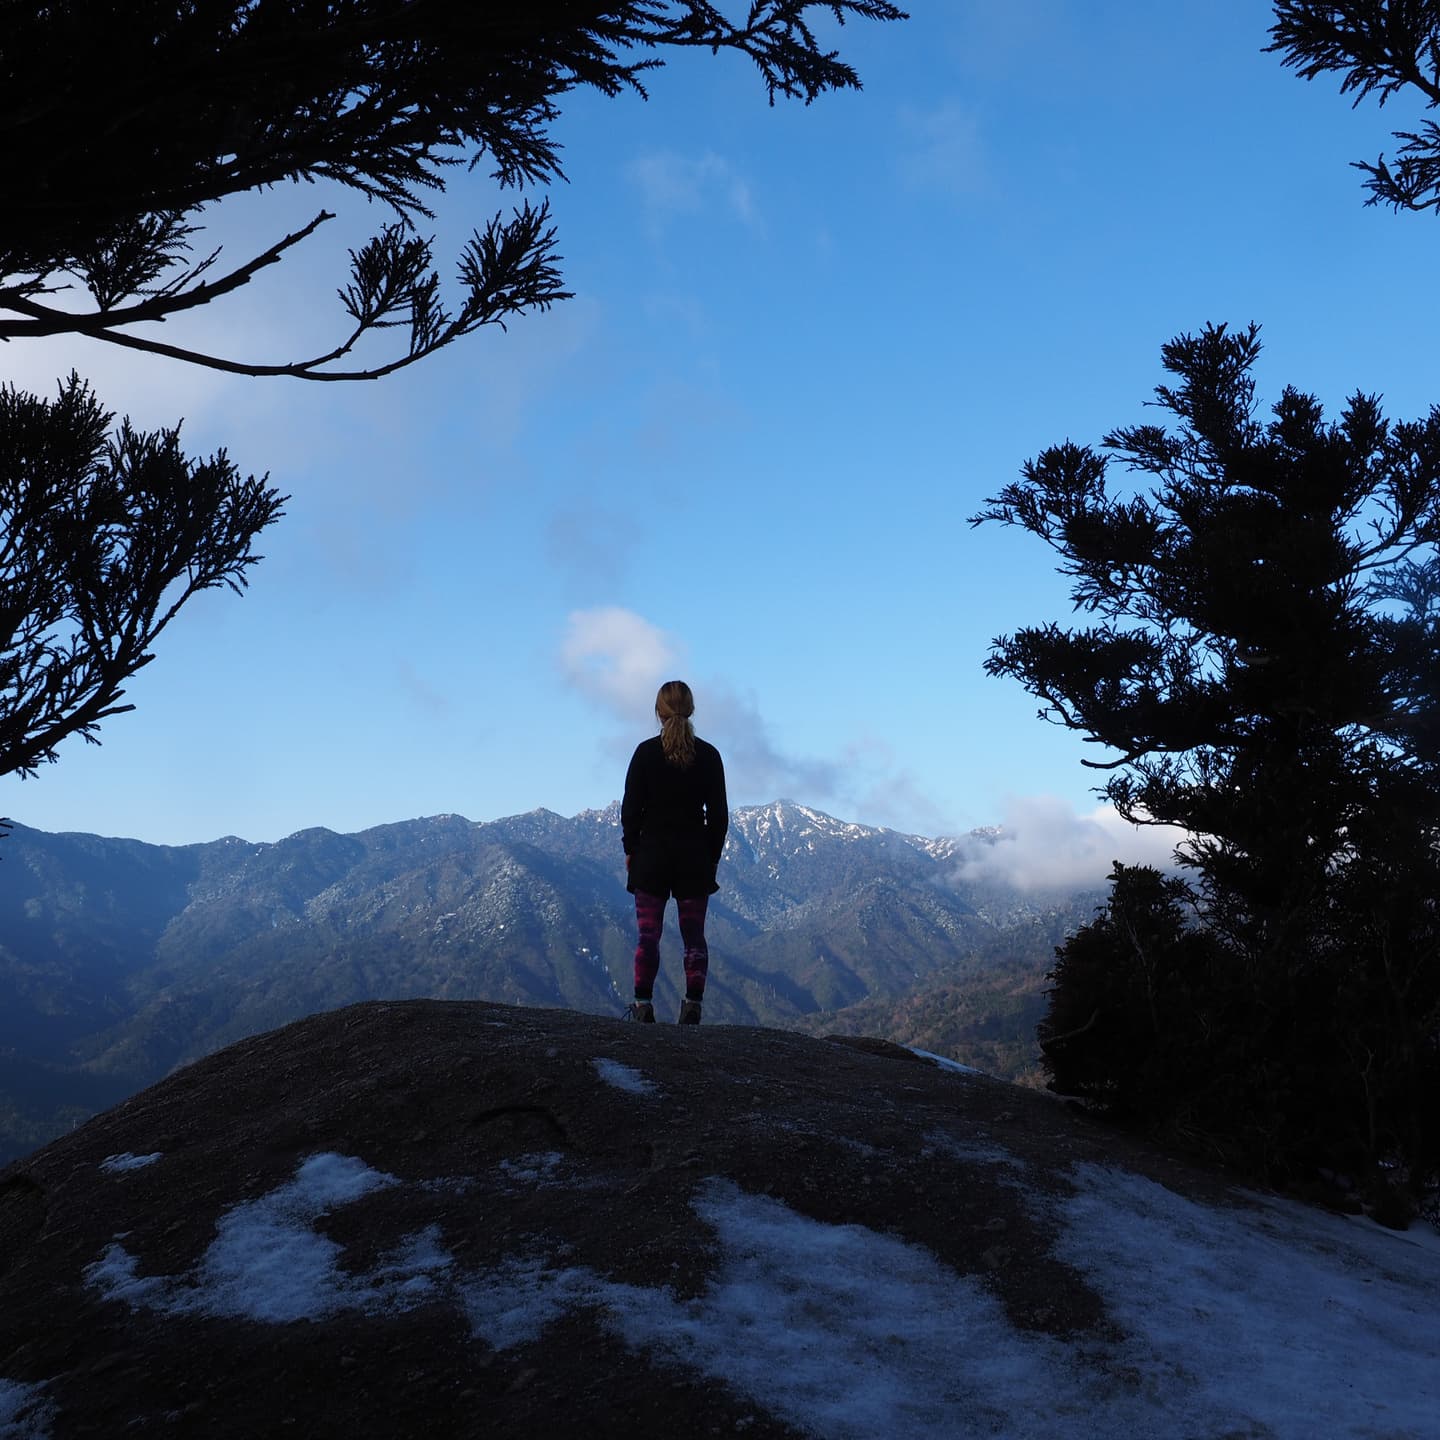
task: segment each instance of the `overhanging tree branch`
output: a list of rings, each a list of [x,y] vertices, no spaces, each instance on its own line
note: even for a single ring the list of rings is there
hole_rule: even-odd
[[[118,9],[62,0],[43,7],[9,6],[0,54],[0,191],[7,199],[0,235],[0,340],[73,333],[234,373],[322,380],[375,378],[415,362],[473,330],[568,298],[560,284],[546,208],[525,205],[509,223],[496,217],[460,259],[461,294],[453,318],[442,308],[426,243],[413,239],[413,226],[452,166],[487,164],[502,187],[545,182],[564,176],[550,128],[561,96],[577,88],[644,93],[642,75],[662,64],[658,50],[696,48],[745,54],[760,70],[769,94],[810,102],[826,91],[860,88],[854,68],[818,43],[807,15],[817,9],[837,20],[904,18],[891,0],[752,0],[739,23],[705,0],[350,0],[344,6],[223,0],[201,7],[170,0],[139,0]],[[398,222],[353,255],[352,295],[384,296],[383,314],[369,315],[345,339],[306,360],[252,363],[134,334],[134,326],[159,321],[231,294],[313,231],[320,218],[216,281],[201,281],[210,259],[165,284],[162,275],[185,263],[193,230],[186,218],[229,196],[286,182],[324,180],[389,205]],[[365,332],[397,325],[411,332],[405,352],[373,364],[333,369]],[[96,301],[94,310],[68,312],[36,301],[68,278],[80,279]]]
[[[68,736],[78,734],[93,742],[100,721],[133,708],[123,701],[125,681],[152,660],[152,645],[187,601],[199,591],[223,586],[239,592],[260,557],[252,547],[258,533],[280,517],[285,499],[262,479],[241,478],[222,451],[206,461],[191,461],[180,450],[177,430],[141,434],[124,422],[113,437],[107,434],[112,418],[74,374],[50,403],[9,386],[0,388],[0,529],[7,538],[0,556],[0,773],[33,774]]]
[[[1381,106],[1408,89],[1421,96],[1427,109],[1440,108],[1440,6],[1430,0],[1277,0],[1269,50],[1307,81],[1332,73],[1341,75],[1341,94],[1354,94],[1354,105],[1373,95]],[[1374,163],[1354,162],[1366,176],[1367,204],[1387,204],[1398,210],[1440,212],[1440,126],[1426,119],[1417,130],[1393,132],[1399,147],[1391,164],[1381,154]]]
[[[165,319],[227,295],[249,282],[258,271],[280,260],[285,252],[311,235],[320,225],[336,217],[323,209],[307,225],[285,237],[245,264],[222,278],[178,293],[165,295],[122,309],[103,309],[82,313],[66,312],[32,302],[20,290],[0,287],[0,307],[30,317],[26,320],[0,320],[0,340],[43,337],[66,333],[77,333],[106,338],[102,333],[122,326]]]
[[[430,242],[406,235],[400,225],[389,227],[359,252],[351,251],[352,283],[338,293],[354,324],[348,335],[330,351],[300,361],[272,364],[235,360],[110,328],[98,313],[84,332],[88,338],[225,372],[255,377],[284,376],[316,381],[375,380],[417,362],[460,337],[490,324],[505,329],[507,319],[532,309],[544,310],[572,295],[561,287],[546,203],[534,208],[527,203],[507,222],[494,219],[483,233],[477,231],[461,257],[459,278],[466,292],[460,310],[453,316],[438,303],[438,280],[430,269]],[[411,332],[410,346],[403,355],[379,365],[346,370],[323,369],[350,354],[367,332],[405,325]],[[325,213],[272,250],[296,243],[329,216]],[[45,308],[19,301],[29,313]],[[227,288],[244,284],[248,274]]]
[[[771,100],[860,87],[854,69],[817,44],[807,13],[891,21],[904,14],[888,0],[751,0],[739,24],[707,0],[130,0],[124,5],[0,2],[0,341],[71,334],[233,373],[324,381],[374,379],[416,362],[471,332],[565,300],[548,205],[528,202],[477,230],[458,258],[453,299],[447,299],[416,220],[456,166],[486,164],[501,187],[564,178],[551,128],[569,91],[638,92],[666,46],[744,53],[762,72]],[[149,644],[196,588],[243,585],[253,535],[279,515],[279,498],[257,481],[240,482],[221,455],[202,465],[183,460],[174,433],[106,439],[103,411],[73,375],[57,405],[0,391],[0,768],[29,773],[69,733],[92,739],[99,720],[124,710],[122,683],[151,659]],[[387,205],[396,219],[350,255],[350,276],[337,292],[347,323],[306,359],[253,361],[137,332],[233,295],[333,218],[328,211],[218,276],[218,251],[193,258],[194,216],[233,195],[299,181],[329,181]],[[94,304],[67,310],[47,299],[83,286]],[[365,337],[399,330],[389,353],[361,353]]]

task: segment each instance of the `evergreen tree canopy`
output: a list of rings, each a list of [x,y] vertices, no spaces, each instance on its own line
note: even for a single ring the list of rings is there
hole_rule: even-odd
[[[1023,527],[1050,545],[1073,584],[1075,608],[1100,622],[1071,630],[1052,623],[996,640],[987,673],[1017,678],[1044,702],[1042,713],[1117,755],[1084,763],[1113,772],[1103,793],[1128,819],[1181,826],[1193,836],[1181,850],[1192,860],[1231,854],[1262,870],[1272,851],[1281,873],[1291,873],[1298,854],[1321,871],[1382,784],[1440,802],[1440,558],[1440,408],[1422,422],[1390,423],[1373,395],[1354,394],[1337,422],[1326,423],[1319,400],[1287,387],[1267,422],[1256,418],[1252,369],[1260,350],[1257,326],[1235,333],[1220,325],[1165,345],[1162,362],[1179,384],[1157,388],[1157,403],[1180,422],[1176,431],[1152,423],[1113,431],[1097,451],[1068,443],[1044,451],[975,518]],[[1148,490],[1112,486],[1108,470],[1113,460],[1153,482]]]
[[[1342,74],[1341,93],[1354,93],[1356,103],[1373,94],[1382,106],[1400,92],[1415,92],[1430,110],[1440,105],[1440,4],[1435,0],[1276,0],[1272,50],[1307,80],[1332,72]],[[1394,132],[1398,147],[1393,164],[1380,155],[1374,163],[1356,162],[1367,176],[1368,204],[1386,203],[1397,209],[1440,212],[1440,126],[1427,118],[1417,130]]]
[[[1157,388],[1157,403],[1177,423],[1116,429],[1099,450],[1067,443],[1042,452],[973,519],[1023,527],[1052,548],[1087,624],[1036,626],[995,640],[986,671],[1016,678],[1043,702],[1042,713],[1112,754],[1086,763],[1111,772],[1102,792],[1129,819],[1184,828],[1177,855],[1195,885],[1119,866],[1107,912],[1062,947],[1042,1039],[1055,1087],[1210,1138],[1225,1136],[1262,1169],[1303,1158],[1372,1169],[1399,1155],[1413,1178],[1440,1168],[1440,544],[1440,407],[1418,422],[1386,421],[1377,397],[1359,393],[1328,423],[1316,398],[1287,387],[1265,420],[1256,415],[1252,369],[1260,350],[1258,331],[1213,326],[1165,345],[1162,361],[1177,383]],[[1115,485],[1109,470],[1116,459],[1142,484]]]
[[[101,719],[134,708],[120,702],[125,681],[153,658],[151,646],[185,601],[201,589],[244,587],[247,570],[261,558],[252,551],[256,535],[280,516],[284,497],[255,477],[241,478],[222,450],[205,462],[188,461],[178,446],[178,430],[138,434],[126,421],[111,434],[112,417],[73,373],[54,402],[0,386],[0,773],[32,774],[66,736],[78,733],[92,740]]]
[[[887,20],[904,16],[889,0],[754,0],[739,23],[705,0],[136,0],[121,6],[0,0],[0,318],[0,340],[71,332],[244,374],[283,374],[318,380],[372,378],[408,364],[475,329],[565,299],[546,205],[525,204],[477,230],[459,258],[457,299],[445,301],[428,242],[413,227],[453,166],[487,164],[502,186],[549,182],[563,173],[550,131],[561,97],[580,87],[643,94],[643,77],[669,48],[739,51],[758,65],[769,95],[812,100],[827,90],[860,87],[853,68],[817,43],[808,14]],[[352,274],[338,294],[347,320],[342,334],[306,358],[254,365],[137,336],[132,329],[231,294],[333,217],[322,209],[310,223],[232,268],[192,251],[196,216],[219,200],[289,180],[332,181],[386,204],[396,219],[352,253]],[[369,367],[342,363],[367,331],[394,327],[406,336],[398,355]],[[90,299],[85,309],[59,308],[49,297],[77,280]]]

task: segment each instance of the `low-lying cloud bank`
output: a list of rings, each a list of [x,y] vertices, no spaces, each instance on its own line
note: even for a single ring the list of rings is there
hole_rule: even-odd
[[[1133,826],[1107,804],[1083,815],[1058,796],[1013,797],[1007,804],[1002,824],[994,836],[966,836],[958,853],[956,880],[971,884],[994,883],[1029,891],[1072,890],[1103,886],[1114,862],[1151,865],[1163,870],[1174,869],[1173,847],[1185,838],[1185,831],[1173,826]]]

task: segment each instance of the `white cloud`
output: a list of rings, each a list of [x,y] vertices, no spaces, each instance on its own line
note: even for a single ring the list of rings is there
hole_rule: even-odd
[[[697,214],[709,209],[724,208],[735,218],[751,228],[758,228],[761,222],[751,186],[729,161],[711,150],[695,158],[669,150],[647,152],[634,159],[626,167],[626,177],[639,191],[652,220],[658,222],[678,214]]]
[[[636,613],[614,605],[571,613],[559,658],[564,675],[574,687],[630,725],[652,722],[655,696],[660,684],[672,677],[683,660],[683,648],[671,636]]]
[[[143,356],[99,341],[70,336],[14,341],[3,350],[0,380],[46,399],[54,399],[61,383],[72,370],[88,381],[99,402],[118,417],[130,417],[138,428],[149,430],[173,427],[179,420],[211,415],[221,408],[225,397],[241,390],[242,381],[216,371],[155,356]],[[203,338],[191,337],[193,343],[204,344]]]
[[[985,176],[985,157],[978,118],[968,107],[955,100],[946,100],[934,109],[920,110],[909,107],[902,111],[901,122],[909,140],[901,159],[901,173],[909,184],[918,188],[943,190],[959,197],[972,194],[982,187]]]
[[[560,668],[571,685],[627,725],[625,734],[614,737],[611,748],[627,754],[637,729],[643,734],[654,730],[654,698],[660,684],[671,678],[685,678],[696,694],[696,730],[722,750],[731,804],[763,802],[783,796],[823,804],[835,799],[841,768],[829,762],[785,754],[773,742],[768,725],[755,702],[720,679],[688,673],[687,650],[680,640],[634,612],[616,605],[572,612],[560,650]]]
[[[1055,796],[1012,797],[1007,803],[999,834],[992,840],[969,836],[958,860],[956,879],[971,883],[999,883],[1027,890],[1065,890],[1102,886],[1115,861],[1173,869],[1173,848],[1185,835],[1179,828],[1166,826],[1135,827],[1106,804],[1086,814],[1078,814],[1069,803]]]

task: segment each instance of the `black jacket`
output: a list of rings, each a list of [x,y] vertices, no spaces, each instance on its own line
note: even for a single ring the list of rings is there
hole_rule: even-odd
[[[660,736],[642,742],[635,750],[627,772],[621,815],[623,848],[630,859],[627,889],[668,898],[672,892],[678,899],[710,894],[718,889],[715,876],[728,828],[728,811],[723,764],[718,749],[696,737],[694,761],[684,769],[665,760]]]

